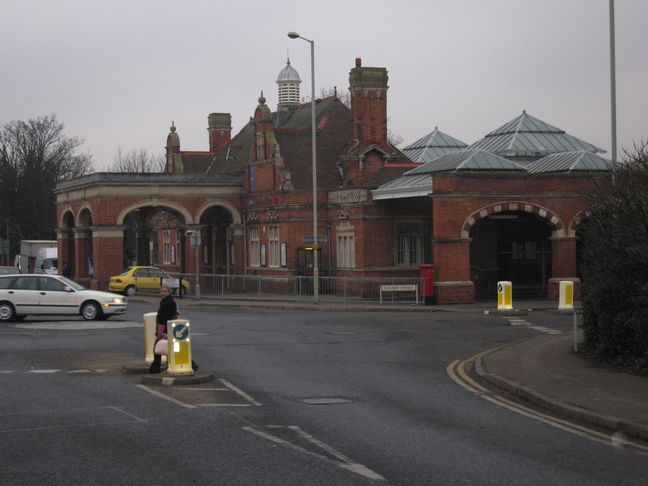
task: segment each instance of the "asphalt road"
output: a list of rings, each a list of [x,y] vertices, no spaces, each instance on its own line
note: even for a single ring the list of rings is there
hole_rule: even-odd
[[[363,485],[378,484],[401,485],[580,485],[645,484],[648,473],[647,455],[580,437],[501,408],[459,386],[447,376],[447,365],[485,350],[544,332],[570,331],[571,317],[544,312],[524,317],[538,328],[513,326],[503,317],[464,313],[364,313],[231,310],[181,307],[183,317],[192,321],[192,351],[201,371],[214,372],[215,381],[188,387],[142,386],[139,376],[122,374],[122,366],[143,360],[141,317],[151,307],[131,300],[128,315],[103,322],[86,323],[79,318],[36,319],[0,326],[0,485],[60,484],[127,485]]]

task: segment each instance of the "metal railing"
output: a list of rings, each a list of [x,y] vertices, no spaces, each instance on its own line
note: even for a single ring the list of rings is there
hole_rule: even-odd
[[[220,275],[210,274],[198,274],[200,286],[200,298],[207,298],[269,300],[288,300],[307,301],[313,298],[313,277],[301,276]],[[395,292],[383,291],[382,300],[384,304],[421,304],[421,291],[424,279],[417,277],[319,277],[319,296],[321,301],[334,302],[380,302],[381,298],[380,291],[382,286],[394,286],[417,285],[418,291],[405,292],[401,291]],[[195,296],[196,274],[175,274],[174,277],[186,280],[190,283],[189,297]]]

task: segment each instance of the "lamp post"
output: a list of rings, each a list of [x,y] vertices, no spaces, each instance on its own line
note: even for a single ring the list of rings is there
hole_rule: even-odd
[[[312,145],[312,187],[313,209],[313,300],[316,305],[319,301],[319,278],[318,257],[317,216],[317,199],[316,146],[316,133],[315,96],[314,41],[301,36],[296,32],[288,32],[288,37],[292,39],[301,39],[310,43],[311,51],[311,123]]]

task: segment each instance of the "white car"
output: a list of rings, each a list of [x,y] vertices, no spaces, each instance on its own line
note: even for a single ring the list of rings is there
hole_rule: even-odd
[[[108,292],[89,290],[69,279],[59,275],[35,274],[20,274],[16,275],[0,275],[0,321],[21,320],[27,315],[80,315],[86,320],[107,318],[112,315],[123,314],[127,308],[127,299],[120,295]]]

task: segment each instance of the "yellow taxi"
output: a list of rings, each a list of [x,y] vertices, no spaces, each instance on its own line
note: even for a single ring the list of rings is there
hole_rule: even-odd
[[[190,285],[188,281],[184,279],[180,280],[156,267],[148,266],[131,266],[119,275],[110,277],[109,288],[110,292],[119,292],[131,297],[137,292],[158,292],[162,283],[162,279],[169,279],[176,280],[180,287],[180,291],[181,295],[187,294],[190,290]]]

